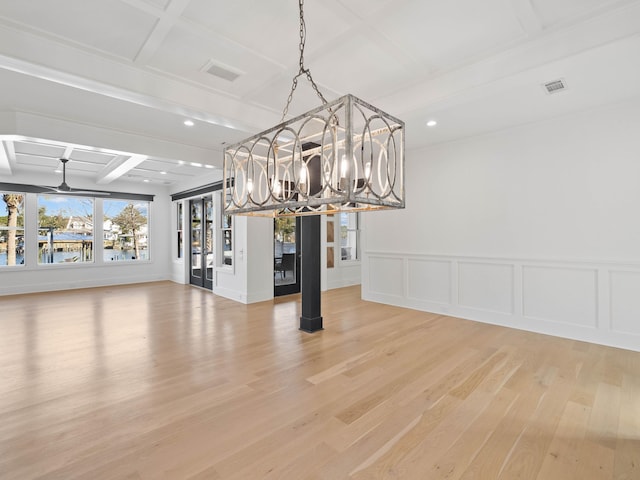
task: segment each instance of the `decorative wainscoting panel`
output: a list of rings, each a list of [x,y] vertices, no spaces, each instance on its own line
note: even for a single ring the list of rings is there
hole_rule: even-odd
[[[437,303],[450,304],[452,299],[451,268],[451,262],[438,260],[408,259],[408,281],[407,285],[408,289],[407,297],[414,300],[424,300]]]
[[[640,335],[640,272],[628,271],[610,271],[610,326],[612,331],[627,334]]]
[[[544,260],[409,254],[366,251],[363,256],[362,273],[362,293],[363,299],[515,328],[640,351],[640,264],[631,263],[587,261],[556,261]]]
[[[498,263],[458,262],[458,304],[465,307],[512,315],[514,311],[513,281],[514,271],[513,265]]]
[[[391,257],[377,256],[370,259],[368,280],[367,284],[372,293],[383,294],[389,296],[402,298],[404,295],[404,287],[403,283],[404,271],[404,259],[397,257]]]
[[[598,319],[597,290],[597,269],[585,269],[533,266],[523,266],[522,272],[523,278],[523,316],[533,319],[574,324],[581,326],[596,328]]]

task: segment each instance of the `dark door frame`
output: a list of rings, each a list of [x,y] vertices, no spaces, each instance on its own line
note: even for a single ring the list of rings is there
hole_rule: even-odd
[[[213,217],[208,218],[207,213],[207,202],[213,202],[212,196],[207,196],[189,200],[189,276],[190,284],[211,290],[213,286],[213,264],[210,269],[207,265],[208,256],[211,252],[207,249],[207,230],[210,223],[213,229]],[[194,222],[194,206],[198,206],[200,210],[199,226],[195,233]],[[199,250],[194,252],[194,232],[199,244]],[[200,267],[199,269],[194,269],[194,256],[199,256],[198,260]],[[213,205],[211,204],[211,212],[213,216]],[[207,274],[211,269],[211,275]],[[198,271],[200,274],[193,274]]]
[[[280,263],[279,268],[278,267],[277,260],[275,256],[275,241],[274,244],[274,251],[273,255],[274,259],[274,296],[279,296],[300,293],[301,289],[301,226],[301,217],[295,217],[295,243],[296,247],[295,258],[295,283],[281,285],[277,285],[276,282],[277,276],[281,274],[282,268],[287,266]],[[275,226],[275,218],[274,220],[274,228]],[[282,259],[278,260],[282,262]]]

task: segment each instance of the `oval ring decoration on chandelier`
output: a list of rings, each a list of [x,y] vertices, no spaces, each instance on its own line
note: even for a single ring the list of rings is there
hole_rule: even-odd
[[[271,216],[311,215],[344,211],[362,211],[405,207],[404,176],[404,122],[349,94],[329,102],[325,99],[304,62],[304,52],[306,41],[306,25],[304,19],[303,0],[299,0],[300,25],[299,68],[293,79],[280,124],[224,149],[224,214],[237,214]],[[285,121],[300,76],[307,78],[323,105],[296,117]]]

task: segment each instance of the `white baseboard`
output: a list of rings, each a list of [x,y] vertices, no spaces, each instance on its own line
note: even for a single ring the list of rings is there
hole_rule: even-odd
[[[31,283],[28,285],[3,285],[0,289],[0,296],[20,294],[36,293],[98,287],[112,286],[141,283],[170,280],[173,280],[167,276],[159,275],[137,275],[125,277],[97,277],[75,280],[71,280],[67,279],[56,283]]]
[[[230,289],[224,287],[214,286],[212,290],[213,294],[229,299],[245,304],[249,303],[247,300],[247,296],[245,293]]]

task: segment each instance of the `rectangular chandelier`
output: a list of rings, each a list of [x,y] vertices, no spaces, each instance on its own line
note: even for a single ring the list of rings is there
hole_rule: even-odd
[[[404,177],[404,122],[376,108],[352,95],[346,95],[340,98],[224,149],[224,184],[225,190],[224,213],[266,216],[293,216],[334,213],[344,211],[361,211],[405,208]]]

